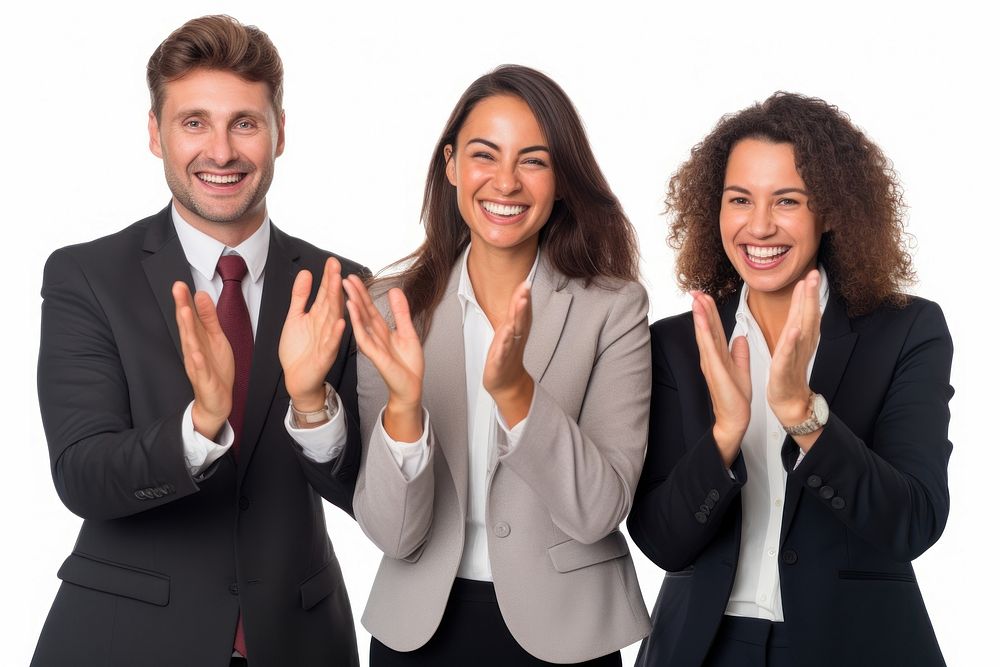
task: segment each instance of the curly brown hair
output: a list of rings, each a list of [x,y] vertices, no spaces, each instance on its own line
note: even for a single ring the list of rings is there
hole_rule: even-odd
[[[723,117],[709,135],[692,149],[691,156],[670,179],[666,201],[671,220],[668,243],[678,251],[676,262],[677,280],[684,290],[698,289],[720,300],[740,289],[741,278],[726,256],[721,240],[719,219],[726,167],[731,148],[742,139],[752,138],[793,145],[797,169],[810,193],[809,205],[819,223],[828,229],[820,241],[819,260],[826,269],[833,290],[842,297],[850,317],[866,314],[883,304],[902,305],[906,299],[900,288],[915,281],[904,223],[905,206],[900,184],[888,158],[842,111],[820,99],[778,91],[763,102]]]

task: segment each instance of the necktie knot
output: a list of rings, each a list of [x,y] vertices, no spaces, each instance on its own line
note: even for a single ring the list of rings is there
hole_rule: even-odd
[[[224,282],[231,281],[241,281],[248,271],[247,266],[243,258],[238,255],[232,254],[219,257],[217,268],[217,272]]]

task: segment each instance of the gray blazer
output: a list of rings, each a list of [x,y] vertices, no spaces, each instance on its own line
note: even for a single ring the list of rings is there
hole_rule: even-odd
[[[533,322],[525,352],[525,368],[536,381],[534,400],[517,447],[509,451],[501,441],[488,469],[487,510],[490,561],[500,610],[515,640],[532,655],[553,663],[581,662],[609,653],[643,638],[651,628],[625,538],[617,528],[628,514],[642,466],[647,433],[651,377],[646,291],[637,283],[618,283],[611,289],[564,278],[541,258],[532,288]],[[359,396],[364,447],[353,505],[359,525],[384,554],[361,622],[383,644],[397,651],[412,651],[427,643],[439,625],[463,553],[468,483],[467,404],[461,307],[456,294],[462,264],[457,262],[424,344],[425,369],[423,401],[430,416],[430,463],[411,481],[405,481],[376,423],[387,396],[384,384],[368,359],[358,354]]]

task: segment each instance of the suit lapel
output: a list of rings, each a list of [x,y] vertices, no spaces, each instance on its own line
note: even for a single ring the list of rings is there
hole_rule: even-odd
[[[544,254],[540,258],[532,286],[531,293],[532,323],[524,354],[524,366],[528,373],[536,382],[540,382],[550,362],[561,336],[573,297],[568,291],[562,290],[563,285],[558,284],[561,276],[550,266]]]
[[[425,365],[424,396],[426,407],[433,420],[437,443],[451,472],[455,484],[462,517],[466,516],[468,487],[468,437],[467,392],[463,324],[461,305],[456,295],[461,271],[461,261],[455,263],[444,295],[434,312],[430,330],[424,342]],[[444,392],[425,391],[429,387],[446,387]]]
[[[186,282],[190,291],[195,292],[190,267],[174,228],[171,216],[171,208],[168,204],[156,217],[147,230],[143,243],[143,251],[148,254],[142,261],[143,268],[178,354],[183,357],[181,347],[172,292],[173,283],[181,279]]]
[[[285,235],[276,228],[272,220],[270,242],[265,268],[263,289],[256,333],[242,440],[240,447],[238,480],[242,481],[257,444],[281,375],[281,369],[277,349],[288,308],[292,285],[299,268],[298,262],[299,256],[289,248]]]
[[[821,322],[821,335],[809,384],[813,392],[823,395],[829,404],[833,404],[844,372],[849,361],[857,340],[857,334],[852,331],[844,303],[832,289]],[[801,497],[802,488],[800,484],[786,485],[786,495],[779,544],[783,544],[788,532],[795,512]],[[782,457],[786,470],[791,470],[797,459],[799,450],[791,436],[787,436],[782,449]]]

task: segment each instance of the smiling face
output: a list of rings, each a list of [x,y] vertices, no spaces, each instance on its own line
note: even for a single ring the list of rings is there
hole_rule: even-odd
[[[766,295],[789,297],[796,282],[804,277],[809,270],[816,267],[822,229],[809,207],[809,192],[796,168],[793,145],[786,143],[775,143],[758,139],[743,139],[734,145],[730,152],[726,168],[720,213],[720,230],[724,249],[730,261],[749,288],[751,299]]]
[[[555,177],[545,135],[529,106],[519,96],[497,95],[482,100],[472,109],[458,133],[456,144],[444,147],[448,181],[456,187],[458,206],[463,219],[470,229],[473,252],[479,252],[481,245],[495,250],[510,249],[519,252],[535,252],[540,231],[550,216],[556,197]]]
[[[224,242],[245,238],[259,227],[266,213],[264,199],[272,179],[275,158],[282,153],[284,144],[284,117],[278,117],[272,105],[268,85],[262,82],[249,82],[228,71],[197,69],[167,84],[159,121],[151,111],[149,121],[150,150],[163,160],[166,179],[179,212],[185,220],[210,236],[225,236]]]

